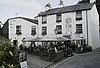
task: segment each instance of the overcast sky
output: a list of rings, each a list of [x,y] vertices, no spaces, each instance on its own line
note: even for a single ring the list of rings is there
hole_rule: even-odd
[[[46,3],[50,3],[52,7],[60,7],[58,5],[60,0],[0,0],[0,19],[3,23],[4,22],[9,18],[17,16],[21,16],[33,18],[35,16],[40,12],[46,9],[44,7]],[[68,5],[75,4],[80,0],[62,0],[64,1],[64,5]]]

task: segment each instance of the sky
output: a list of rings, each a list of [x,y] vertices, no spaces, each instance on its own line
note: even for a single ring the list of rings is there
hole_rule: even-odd
[[[17,16],[21,16],[30,18],[34,18],[37,14],[38,16],[38,13],[45,10],[45,6],[44,8],[45,4],[50,3],[52,8],[57,7],[59,7],[59,5],[58,5],[60,1],[61,0],[0,0],[0,22],[1,20],[3,24],[8,18],[16,17]],[[80,0],[63,0],[65,6],[75,4]]]

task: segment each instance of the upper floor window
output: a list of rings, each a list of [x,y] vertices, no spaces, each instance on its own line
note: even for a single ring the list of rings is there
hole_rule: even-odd
[[[47,22],[47,16],[42,16],[42,24],[48,23]]]
[[[32,26],[31,29],[31,35],[35,35],[36,33],[36,26]]]
[[[82,20],[82,11],[76,11],[76,20]]]
[[[44,26],[42,28],[42,35],[46,35],[47,33],[47,28],[48,27]]]
[[[61,25],[57,25],[55,30],[56,32],[56,34],[62,34],[62,26]]]
[[[62,17],[61,14],[56,14],[56,22],[61,22],[62,21]]]
[[[17,25],[16,28],[16,34],[18,35],[22,34],[21,31],[21,25]]]
[[[76,24],[76,32],[77,34],[82,33],[83,33],[82,28],[82,24]]]

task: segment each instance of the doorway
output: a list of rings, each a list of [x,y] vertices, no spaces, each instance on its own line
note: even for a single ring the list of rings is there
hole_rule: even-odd
[[[13,40],[13,45],[17,45],[16,46],[18,45],[18,40]]]

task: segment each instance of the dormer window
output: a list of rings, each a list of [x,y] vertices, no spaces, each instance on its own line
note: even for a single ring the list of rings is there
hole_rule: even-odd
[[[61,14],[56,14],[56,22],[61,22],[62,21],[62,17]]]
[[[42,24],[48,23],[47,22],[47,16],[42,16]]]
[[[77,22],[78,20],[82,20],[82,11],[76,11],[76,18]]]

